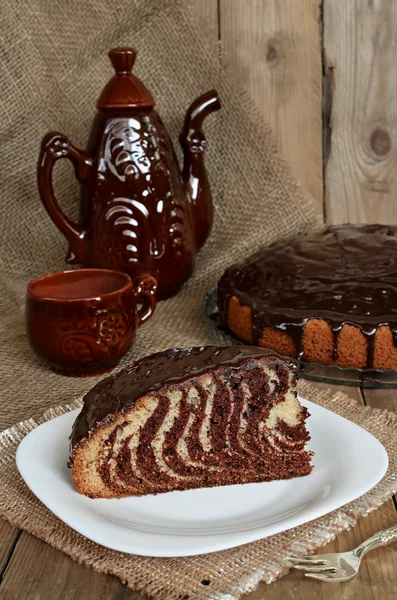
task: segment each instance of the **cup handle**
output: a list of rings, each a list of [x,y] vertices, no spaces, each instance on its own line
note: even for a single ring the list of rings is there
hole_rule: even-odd
[[[134,284],[135,296],[138,302],[143,303],[137,314],[138,318],[138,327],[145,323],[151,316],[155,310],[156,300],[157,280],[150,275],[146,274],[135,277]]]
[[[61,158],[68,158],[72,161],[77,179],[82,183],[87,182],[89,172],[93,162],[87,153],[73,146],[65,135],[55,132],[50,132],[43,138],[41,148],[37,172],[39,193],[44,206],[50,217],[69,242],[70,250],[67,261],[71,263],[84,263],[86,258],[86,242],[85,238],[86,232],[80,225],[71,221],[61,210],[55,197],[52,182],[52,172],[55,162]]]

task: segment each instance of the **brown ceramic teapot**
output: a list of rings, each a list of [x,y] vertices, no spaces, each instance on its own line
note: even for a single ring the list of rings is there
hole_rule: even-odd
[[[216,91],[209,91],[193,102],[187,112],[180,140],[184,153],[184,166],[181,174],[170,139],[158,114],[154,109],[154,101],[150,93],[131,72],[137,51],[129,48],[117,48],[110,51],[109,56],[116,73],[103,90],[97,103],[98,112],[95,118],[86,151],[74,147],[65,135],[54,132],[48,133],[43,139],[38,167],[38,185],[42,201],[51,218],[70,243],[67,263],[81,263],[89,267],[99,267],[124,271],[133,277],[143,272],[152,274],[158,280],[158,298],[163,299],[175,294],[193,272],[196,253],[204,244],[211,230],[213,215],[212,199],[204,164],[205,139],[201,129],[205,117],[221,107]],[[79,224],[73,222],[64,215],[57,202],[52,188],[52,171],[54,164],[60,158],[69,158],[74,165],[76,176],[82,184],[80,218]]]

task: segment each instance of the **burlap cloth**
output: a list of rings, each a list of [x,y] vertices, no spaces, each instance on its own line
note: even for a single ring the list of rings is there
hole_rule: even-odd
[[[124,362],[167,347],[197,345],[209,342],[200,310],[204,292],[216,283],[225,266],[280,236],[307,229],[319,221],[308,196],[292,178],[278,153],[271,133],[236,82],[230,82],[224,74],[217,55],[198,22],[191,21],[182,4],[174,0],[119,0],[113,3],[106,0],[67,1],[35,0],[4,3],[0,23],[2,54],[0,66],[0,156],[2,187],[0,214],[0,350],[1,380],[0,427],[4,428],[24,419],[33,418],[2,433],[0,439],[0,515],[98,571],[116,574],[131,587],[159,598],[221,599],[230,600],[255,587],[260,580],[272,581],[287,569],[283,559],[287,551],[301,552],[325,543],[340,530],[352,525],[357,517],[376,507],[394,491],[396,474],[396,417],[387,413],[357,407],[353,400],[341,395],[333,397],[302,383],[305,396],[337,411],[372,431],[388,448],[390,460],[389,474],[373,491],[341,510],[289,532],[233,550],[185,559],[143,558],[110,551],[86,540],[59,521],[29,492],[17,473],[14,460],[16,447],[23,435],[42,420],[63,412],[59,406],[75,406],[75,400],[95,383],[96,378],[74,379],[53,374],[30,350],[24,333],[24,292],[29,278],[65,267],[66,243],[43,210],[37,192],[35,170],[41,138],[47,130],[56,129],[66,134],[75,145],[84,147],[94,112],[96,97],[112,72],[106,54],[114,45],[131,45],[140,50],[135,69],[156,97],[159,110],[176,144],[185,111],[191,100],[207,89],[216,88],[221,96],[222,111],[209,118],[205,128],[208,141],[207,165],[215,201],[215,224],[210,240],[199,256],[195,275],[178,296],[159,305],[153,318],[139,333],[136,343]],[[78,214],[78,188],[67,160],[57,167],[56,192],[65,211],[74,218]],[[46,408],[59,407],[40,419]]]

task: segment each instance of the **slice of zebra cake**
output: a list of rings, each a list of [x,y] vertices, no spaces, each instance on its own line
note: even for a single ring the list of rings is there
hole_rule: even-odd
[[[296,383],[299,372],[298,363],[261,348],[248,346],[171,349],[141,359],[115,375],[102,381],[86,394],[83,407],[74,424],[71,436],[71,466],[76,487],[79,492],[93,498],[109,498],[141,495],[196,488],[284,479],[307,475],[311,472],[311,453],[304,448],[310,437],[304,425],[309,412],[299,404],[296,393]]]

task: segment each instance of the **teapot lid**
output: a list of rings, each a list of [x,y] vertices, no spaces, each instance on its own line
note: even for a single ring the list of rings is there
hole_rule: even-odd
[[[140,80],[134,75],[131,72],[137,53],[134,49],[125,47],[123,48],[115,48],[111,50],[108,55],[115,70],[116,74],[105,86],[97,102],[97,109],[117,109],[137,107],[152,107],[155,103],[153,97]]]

